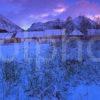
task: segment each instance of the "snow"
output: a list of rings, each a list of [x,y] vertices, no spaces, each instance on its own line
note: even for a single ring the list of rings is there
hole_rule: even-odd
[[[0,33],[0,39],[8,39],[12,37],[13,33]]]
[[[100,29],[88,29],[88,35],[100,35]]]
[[[40,22],[31,24],[33,25],[27,30],[30,31],[41,31],[53,29],[57,29],[61,28],[62,29],[64,25],[64,21],[63,21],[59,19],[51,21],[49,21],[44,23]]]
[[[35,36],[35,37],[42,36],[44,35],[44,31],[35,31],[31,32],[21,32],[17,33],[16,38],[31,38]]]
[[[71,33],[69,34],[72,35],[83,35],[82,32],[81,32],[77,29],[76,29]]]
[[[40,23],[33,23],[32,26],[27,30],[30,31],[42,31],[46,28],[45,27],[43,23],[39,22]]]
[[[53,29],[49,30],[45,30],[45,34],[48,35],[65,35],[65,29]]]
[[[18,32],[16,36],[16,38],[26,38],[39,37],[51,36],[55,35],[53,36],[58,35],[64,35],[64,30],[58,29],[60,30],[55,30],[57,29],[53,30],[50,30],[40,31],[26,32]]]
[[[79,27],[82,21],[86,21],[90,23],[91,23],[91,25],[95,26],[96,24],[96,22],[91,20],[91,19],[88,18],[84,16],[78,16],[80,17],[76,17],[73,21],[75,25]]]
[[[0,29],[3,29],[9,32],[19,32],[23,30],[18,26],[6,18],[4,16],[0,15]]]

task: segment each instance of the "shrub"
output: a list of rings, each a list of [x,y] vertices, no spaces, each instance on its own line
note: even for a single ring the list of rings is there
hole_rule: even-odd
[[[3,64],[3,78],[6,82],[10,83],[14,83],[18,81],[20,76],[20,71],[18,67],[18,64],[16,62],[12,61],[4,61]]]

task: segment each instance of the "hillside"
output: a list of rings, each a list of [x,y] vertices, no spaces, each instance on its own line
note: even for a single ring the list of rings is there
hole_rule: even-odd
[[[16,32],[23,31],[20,27],[15,24],[6,18],[4,16],[0,15],[0,28],[1,30],[5,30],[9,32]]]

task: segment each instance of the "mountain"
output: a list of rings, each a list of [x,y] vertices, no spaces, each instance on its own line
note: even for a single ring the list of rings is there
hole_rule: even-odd
[[[65,26],[64,27],[66,30],[66,34],[68,34],[72,33],[75,29],[76,28],[74,23],[72,17],[68,17],[66,21],[65,22]]]
[[[97,23],[94,21],[88,18],[83,16],[80,16],[78,17],[73,20],[75,27],[81,31],[82,33],[87,34],[87,30],[90,29],[96,29],[96,27]]]
[[[47,30],[48,29],[62,29],[63,28],[65,23],[63,23],[65,22],[59,19],[57,19],[53,21],[49,21],[45,23],[44,24]]]
[[[30,31],[41,31],[49,29],[62,29],[64,26],[64,21],[62,21],[58,19],[55,20],[51,21],[49,21],[44,23],[40,22],[31,24],[33,25],[27,30]]]
[[[27,30],[30,31],[43,31],[45,28],[44,23],[40,22],[36,23],[33,23],[29,29]]]
[[[6,18],[4,16],[0,15],[0,30],[5,30],[9,32],[16,32],[23,31],[20,27],[15,24]]]
[[[80,17],[75,17],[77,18],[73,19],[70,17],[69,16],[65,22],[66,33],[69,34],[75,30],[76,29],[77,29],[81,32],[86,35],[87,34],[87,30],[90,29],[96,29],[97,23],[96,22],[91,20],[91,19],[88,18],[83,16],[78,16]]]
[[[74,19],[71,18],[73,17],[68,17],[66,21],[59,20],[59,19],[51,21],[49,21],[45,23],[40,22],[38,23],[33,23],[32,26],[27,30],[30,31],[40,31],[54,29],[66,29],[66,34],[70,34],[71,33],[75,30],[77,29],[78,30],[84,34],[86,35],[87,34],[87,30],[90,29],[96,29],[97,27],[97,23],[94,21],[93,21],[90,19],[84,16],[79,16]]]

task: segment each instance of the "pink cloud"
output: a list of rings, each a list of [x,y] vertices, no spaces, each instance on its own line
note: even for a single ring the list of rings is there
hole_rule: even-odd
[[[87,0],[78,0],[75,4],[70,6],[68,10],[68,14],[73,16],[86,15],[92,15],[99,14],[100,12],[100,6],[98,4],[91,2],[90,2]]]
[[[62,6],[64,7],[58,7],[54,9],[54,12],[58,13],[62,13],[66,11],[66,7]]]

